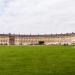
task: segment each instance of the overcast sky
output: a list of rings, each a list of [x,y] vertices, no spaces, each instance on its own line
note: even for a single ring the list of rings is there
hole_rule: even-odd
[[[44,34],[59,33],[75,32],[75,0],[0,0],[0,33],[16,33],[31,34]]]

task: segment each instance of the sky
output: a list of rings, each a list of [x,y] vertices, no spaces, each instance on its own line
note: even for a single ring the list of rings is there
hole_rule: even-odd
[[[8,33],[23,34],[50,34],[54,33],[52,34],[59,33],[68,33],[75,32],[75,0],[0,0],[0,33]]]

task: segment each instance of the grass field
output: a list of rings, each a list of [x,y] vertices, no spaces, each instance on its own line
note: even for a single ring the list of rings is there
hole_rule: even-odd
[[[0,75],[75,75],[75,48],[72,46],[0,46]]]

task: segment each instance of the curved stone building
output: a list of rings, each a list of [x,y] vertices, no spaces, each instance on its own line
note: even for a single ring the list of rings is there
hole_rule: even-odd
[[[30,45],[43,44],[48,45],[55,44],[59,44],[64,45],[62,44],[67,44],[72,45],[70,44],[75,44],[75,33],[68,33],[64,34],[57,34],[43,35],[24,35],[10,34],[0,34],[0,44],[3,45]]]

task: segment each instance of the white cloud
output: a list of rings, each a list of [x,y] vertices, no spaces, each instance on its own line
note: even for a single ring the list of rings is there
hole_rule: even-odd
[[[75,10],[74,12],[75,6],[75,1],[73,0],[0,0],[0,13],[1,11],[0,18],[0,32],[10,33],[8,32],[15,33],[27,33],[25,34],[29,33],[36,34],[40,33],[38,34],[43,33],[54,33],[69,32],[75,32],[75,25],[74,27],[75,21]]]

